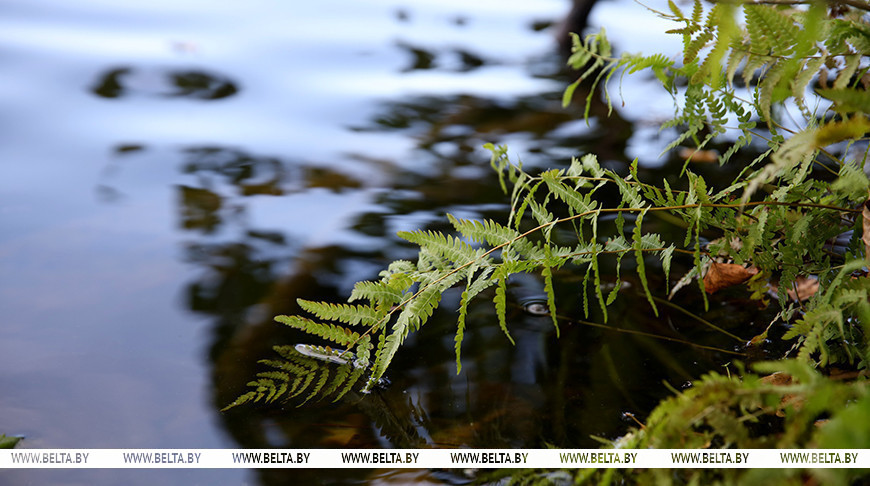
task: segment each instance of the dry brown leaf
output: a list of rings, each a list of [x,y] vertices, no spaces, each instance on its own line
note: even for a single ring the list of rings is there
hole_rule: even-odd
[[[729,263],[718,263],[714,261],[711,264],[703,279],[704,287],[707,293],[712,294],[721,289],[746,282],[754,275],[758,273],[758,269],[754,267],[745,268],[741,265]]]
[[[769,385],[780,386],[786,386],[792,384],[792,377],[784,372],[775,372],[771,374],[761,377],[760,380],[761,382]]]
[[[702,150],[684,147],[681,147],[678,152],[680,158],[689,160],[690,162],[699,163],[713,163],[718,161],[719,155],[715,150]]]
[[[794,394],[784,394],[781,400],[775,415],[779,417],[785,417],[785,408],[791,406],[796,409],[800,409],[805,401],[804,398]],[[791,376],[782,372],[776,372],[760,378],[760,381],[766,384],[776,386],[787,386],[792,384],[793,380]]]
[[[796,278],[796,279],[792,288],[788,289],[787,293],[790,298],[795,301],[804,301],[816,294],[819,288],[819,279],[800,276]]]
[[[798,276],[795,280],[793,286],[787,290],[787,295],[792,301],[799,302],[805,301],[817,293],[819,288],[819,282],[817,278],[811,277]],[[778,292],[778,285],[772,282],[768,284],[771,292],[775,296]]]

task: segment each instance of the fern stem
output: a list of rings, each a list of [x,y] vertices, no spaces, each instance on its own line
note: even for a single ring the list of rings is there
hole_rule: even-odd
[[[727,331],[678,305],[665,299],[663,299],[654,296],[653,299],[660,303],[664,304],[686,315],[719,332],[736,340],[741,343],[746,343],[747,341],[734,334]]]
[[[631,334],[685,344],[690,346],[708,350],[715,351],[738,356],[745,356],[746,353],[694,343],[690,341],[678,338],[629,329],[614,327],[598,323],[574,319],[568,319],[564,317],[559,317],[569,321],[567,322],[618,332]]]

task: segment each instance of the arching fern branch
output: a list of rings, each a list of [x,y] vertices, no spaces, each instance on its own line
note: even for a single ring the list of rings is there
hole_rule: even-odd
[[[509,163],[505,148],[488,145],[495,167],[501,169],[514,183],[509,226],[491,220],[479,221],[447,217],[461,237],[430,231],[399,232],[399,236],[420,247],[417,261],[396,261],[381,273],[379,280],[356,283],[347,305],[299,300],[300,307],[326,323],[299,316],[277,316],[276,320],[334,344],[343,351],[301,345],[288,352],[287,348],[277,349],[287,361],[268,360],[263,363],[277,370],[262,373],[249,385],[255,389],[235,402],[259,401],[270,402],[280,397],[291,398],[310,390],[306,400],[319,394],[344,393],[367,372],[363,391],[371,390],[382,378],[408,334],[419,330],[430,318],[445,291],[457,285],[464,286],[459,304],[455,345],[457,371],[461,370],[461,346],[465,335],[468,304],[491,287],[496,287],[492,299],[501,328],[509,341],[511,337],[506,321],[506,282],[511,273],[540,272],[547,296],[547,305],[558,335],[555,270],[569,265],[584,274],[583,293],[593,291],[606,323],[608,306],[617,294],[603,295],[598,259],[614,257],[618,276],[623,254],[635,254],[636,274],[653,311],[657,313],[653,292],[647,282],[645,255],[657,252],[666,272],[676,251],[691,253],[699,276],[709,258],[700,240],[700,231],[715,227],[728,236],[747,232],[755,220],[739,217],[741,211],[764,220],[770,212],[787,219],[789,212],[805,208],[847,213],[851,210],[824,202],[836,200],[821,194],[821,188],[807,185],[795,186],[799,194],[785,193],[790,202],[758,201],[743,205],[726,190],[712,196],[703,178],[690,172],[687,191],[675,191],[665,184],[665,190],[638,180],[635,166],[627,178],[600,166],[593,155],[574,160],[568,169],[547,171],[534,176]],[[683,219],[688,229],[683,248],[665,242],[659,234],[643,232],[643,223],[650,213],[667,211]],[[635,213],[635,224],[628,233],[599,237],[599,220],[601,215]],[[553,240],[552,228],[572,224],[580,240],[567,246]],[[614,186],[621,197],[616,207],[604,207],[593,196],[604,186]],[[764,258],[756,258],[756,251],[769,252],[772,248],[762,246],[747,253],[731,249],[732,257],[755,263],[765,270]],[[534,225],[528,228],[525,212],[530,212]],[[338,365],[346,370],[333,373],[326,369]]]

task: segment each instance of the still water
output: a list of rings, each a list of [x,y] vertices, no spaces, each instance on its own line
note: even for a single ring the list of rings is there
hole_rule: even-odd
[[[677,386],[729,360],[728,355],[568,323],[556,341],[549,318],[534,311],[541,284],[533,276],[513,283],[515,348],[505,341],[486,302],[470,310],[462,374],[457,376],[452,356],[455,295],[445,296],[445,309],[396,357],[391,385],[363,400],[296,408],[243,407],[224,414],[218,411],[238,396],[274,344],[293,344],[302,338],[270,320],[274,314],[297,312],[295,298],[343,301],[355,281],[374,277],[390,260],[415,256],[394,234],[399,230],[444,227],[444,214],[502,219],[506,205],[481,144],[504,143],[530,167],[559,166],[580,153],[593,152],[616,169],[637,156],[653,172],[675,161],[657,158],[667,140],[656,128],[669,114],[669,100],[641,78],[625,81],[626,106],[607,119],[578,122],[582,107],[560,108],[561,92],[572,77],[563,73],[552,26],[569,9],[565,0],[524,1],[210,1],[6,0],[0,7],[0,162],[5,172],[0,182],[0,433],[25,436],[20,448],[489,447],[597,446],[591,435],[616,438],[629,426],[622,412],[644,413],[667,393],[662,379]],[[464,482],[463,473],[369,471],[110,471],[2,471],[2,484],[248,484]],[[657,37],[662,25],[631,1],[601,1],[590,23],[607,26],[619,48],[649,51],[652,45],[676,55],[679,46]],[[701,341],[713,338],[679,311],[652,322],[648,309],[629,287],[610,320],[625,327]],[[576,303],[574,276],[564,276],[566,314]]]

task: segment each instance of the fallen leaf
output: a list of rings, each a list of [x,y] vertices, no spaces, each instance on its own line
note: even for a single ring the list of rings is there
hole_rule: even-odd
[[[745,268],[741,265],[728,263],[718,263],[714,261],[711,264],[703,279],[704,287],[707,293],[712,294],[724,288],[743,283],[750,279],[754,275],[758,273],[758,269],[754,267]]]
[[[789,289],[787,293],[792,300],[797,301],[804,301],[816,294],[819,288],[819,279],[800,276],[795,279],[793,287]]]
[[[819,282],[817,278],[811,277],[798,276],[795,280],[792,287],[787,290],[787,294],[790,299],[795,302],[802,302],[807,300],[817,293],[819,288]],[[770,292],[775,296],[778,292],[778,285],[772,282],[768,284],[770,288]]]
[[[775,413],[776,416],[781,417],[785,417],[785,409],[790,406],[796,409],[801,409],[805,400],[804,398],[794,394],[784,394]],[[793,380],[791,376],[782,372],[776,372],[769,375],[765,376],[760,379],[761,382],[769,385],[778,386],[787,386],[792,384]]]
[[[786,386],[792,384],[792,377],[786,373],[778,371],[760,378],[761,382],[769,385],[780,386]]]

